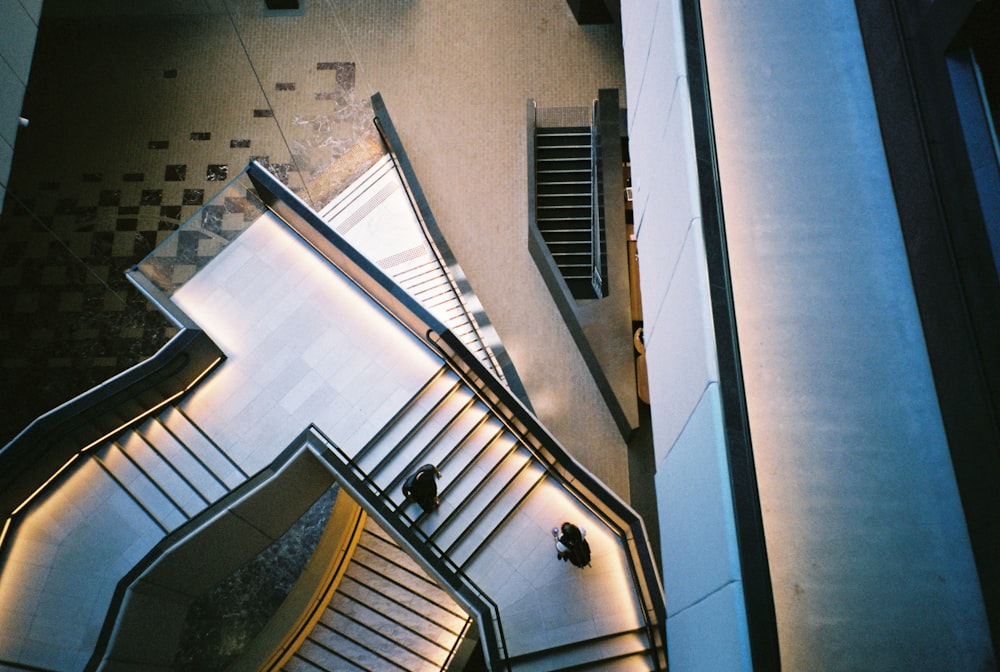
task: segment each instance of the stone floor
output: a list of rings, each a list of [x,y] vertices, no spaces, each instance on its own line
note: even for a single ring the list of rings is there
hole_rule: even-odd
[[[0,373],[1,441],[10,438],[34,417],[153,353],[172,333],[171,328],[121,276],[207,201],[253,156],[264,157],[314,207],[324,200],[323,167],[348,148],[352,117],[364,116],[369,96],[378,90],[385,99],[439,224],[510,354],[539,416],[592,470],[627,497],[625,445],[527,252],[525,101],[531,97],[546,107],[587,105],[601,87],[624,88],[620,33],[616,26],[577,26],[564,0],[520,0],[499,5],[479,2],[308,2],[299,16],[264,16],[257,0],[208,0],[197,2],[102,3],[98,6],[51,0],[45,6],[23,112],[32,122],[18,136],[10,184],[0,223]]]

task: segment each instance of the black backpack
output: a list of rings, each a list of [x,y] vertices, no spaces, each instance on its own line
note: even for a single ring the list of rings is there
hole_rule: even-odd
[[[591,552],[589,544],[584,537],[577,542],[568,547],[568,556],[571,563],[578,568],[582,568],[590,565],[591,557]]]

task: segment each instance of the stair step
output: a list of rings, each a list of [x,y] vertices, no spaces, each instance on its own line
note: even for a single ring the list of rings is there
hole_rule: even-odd
[[[389,491],[396,483],[400,483],[414,470],[427,460],[420,462],[421,455],[426,456],[441,442],[447,442],[448,438],[459,432],[464,422],[470,422],[465,414],[477,404],[469,389],[457,388],[431,412],[427,414],[405,435],[396,443],[382,442],[367,453],[359,463],[362,470],[385,491]]]
[[[147,514],[165,532],[170,532],[185,522],[188,518],[178,504],[170,499],[130,458],[117,443],[107,443],[94,454],[96,461]]]
[[[448,517],[454,514],[456,508],[460,507],[486,485],[486,481],[495,473],[501,470],[507,462],[517,454],[518,447],[514,438],[501,429],[464,461],[458,473],[453,476],[453,465],[449,463],[442,472],[442,478],[439,482],[439,493],[444,507],[430,515],[434,516],[438,524],[448,525]],[[416,504],[409,504],[403,512],[428,534],[433,528],[423,528],[423,522],[427,517]]]
[[[372,519],[368,518],[357,547],[333,598],[313,631],[285,669],[306,672],[317,670],[390,670],[403,669],[414,672],[439,670],[462,633],[469,618],[446,592],[435,584],[423,571]]]
[[[647,638],[643,630],[631,630],[516,657],[511,661],[517,672],[595,672],[607,670],[614,672],[648,672],[654,668],[649,654]]]
[[[426,632],[458,634],[466,619],[454,613],[453,603],[448,596],[435,587],[431,589],[393,565],[383,565],[370,550],[359,554],[350,573],[346,574],[342,586],[337,589],[353,597],[377,606],[382,612],[399,614],[401,620],[407,619],[411,626]],[[425,592],[416,592],[416,587],[423,588]],[[386,576],[387,571],[392,573],[393,577]],[[403,616],[404,610],[409,615]]]
[[[536,127],[536,134],[540,136],[551,137],[556,136],[578,134],[590,134],[590,125],[581,125],[579,126],[540,126]]]
[[[149,420],[140,427],[140,432],[147,442],[170,463],[205,502],[215,502],[228,492],[227,485],[221,478],[210,470],[207,465],[186,445],[179,441],[177,436],[165,427],[159,419],[155,418]]]
[[[582,175],[581,179],[571,179],[564,173],[552,173],[540,172],[536,184],[536,194],[541,197],[566,194],[573,195],[583,194],[589,196],[591,192],[591,182],[588,175]]]
[[[158,416],[158,422],[190,450],[191,454],[197,457],[209,472],[213,474],[229,491],[244,482],[249,477],[195,424],[179,406],[172,406]]]
[[[165,494],[183,510],[185,516],[189,518],[204,509],[208,502],[176,468],[168,458],[158,450],[158,446],[149,442],[140,432],[136,431],[123,438],[119,442],[120,447],[135,461],[143,472],[163,490]]]
[[[536,202],[536,210],[540,210],[544,211],[554,208],[591,208],[591,203],[590,194],[585,192],[581,195],[577,194],[538,194]]]
[[[336,654],[321,648],[317,645],[306,640],[300,648],[281,669],[285,672],[328,672],[334,670],[341,672],[367,672],[364,668],[354,665],[348,660]]]
[[[564,159],[587,160],[589,163],[591,149],[590,144],[585,145],[552,147],[550,146],[536,146],[536,158],[539,160]]]
[[[404,663],[407,668],[412,670],[426,664],[435,665],[440,668],[449,651],[410,627],[406,620],[400,621],[392,611],[385,613],[367,603],[367,594],[356,598],[339,591],[334,597],[324,617],[325,624],[341,633],[350,634],[358,641],[387,656],[396,663]]]
[[[479,553],[488,547],[488,541],[512,519],[525,501],[543,482],[547,475],[545,469],[539,464],[534,462],[507,487],[501,497],[496,498],[490,507],[480,512],[467,529],[463,537],[452,543],[447,553],[463,570],[472,563]]]
[[[443,369],[422,389],[393,417],[353,456],[353,460],[367,473],[370,467],[377,465],[385,456],[397,446],[409,440],[416,433],[421,431],[428,418],[439,405],[446,404],[451,397],[459,392],[460,386],[458,379],[452,372]]]
[[[589,165],[568,165],[564,162],[541,162],[536,167],[536,185],[558,183],[584,183],[588,185],[588,190],[591,183],[591,169]]]
[[[393,661],[380,656],[377,652],[361,644],[354,637],[331,630],[327,624],[320,622],[296,653],[321,669],[340,672],[342,670],[352,671],[359,670],[366,672],[398,671],[407,672],[406,668],[396,665]]]
[[[410,455],[406,468],[400,470],[394,478],[387,484],[379,482],[385,492],[389,492],[392,501],[402,503],[402,485],[406,478],[423,464],[434,464],[442,474],[453,470],[452,464],[456,459],[461,460],[458,456],[467,446],[478,446],[485,440],[482,436],[482,427],[490,421],[490,416],[481,402],[477,401],[451,424],[446,431],[435,438],[435,442],[414,454]],[[439,494],[442,484],[439,480]]]
[[[509,485],[519,478],[532,463],[532,458],[526,450],[518,446],[507,458],[500,462],[492,472],[470,496],[458,502],[451,499],[442,500],[441,506],[431,513],[421,517],[418,525],[440,548],[447,549],[465,533],[481,512],[492,507],[495,500],[501,500]]]

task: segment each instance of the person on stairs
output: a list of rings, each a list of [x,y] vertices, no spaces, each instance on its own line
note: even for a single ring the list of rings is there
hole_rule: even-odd
[[[586,531],[582,526],[578,526],[565,521],[560,528],[553,528],[552,532],[555,542],[558,560],[567,561],[579,568],[590,566],[590,558],[591,554],[589,544],[585,539]]]
[[[419,504],[425,513],[436,509],[440,502],[437,492],[436,480],[442,476],[440,472],[434,465],[426,464],[419,468],[416,472],[407,478],[402,487],[405,499],[404,504],[411,500]]]

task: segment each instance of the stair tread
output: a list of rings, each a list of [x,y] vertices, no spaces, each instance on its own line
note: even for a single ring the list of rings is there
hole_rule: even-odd
[[[159,415],[157,419],[162,426],[169,430],[203,462],[209,470],[225,483],[226,487],[231,490],[246,480],[247,476],[241,472],[202,431],[177,407],[170,407]]]
[[[122,489],[166,531],[172,530],[184,523],[187,519],[183,511],[138,468],[129,459],[117,444],[110,444],[97,454],[99,461]]]
[[[650,670],[651,666],[646,635],[639,629],[611,634],[607,636],[515,657],[513,661],[517,670],[527,672],[554,672],[560,670]]]
[[[145,474],[164,490],[166,494],[182,508],[186,516],[191,517],[205,508],[206,502],[176,470],[166,461],[165,457],[157,452],[140,434],[134,432],[119,441],[119,445],[137,462]]]
[[[225,495],[228,490],[226,484],[219,475],[212,472],[207,464],[196,455],[191,448],[181,442],[174,434],[169,431],[159,419],[152,419],[139,429],[150,444],[182,474],[189,484],[203,497],[209,501],[215,501]]]

